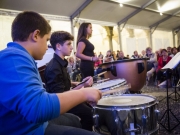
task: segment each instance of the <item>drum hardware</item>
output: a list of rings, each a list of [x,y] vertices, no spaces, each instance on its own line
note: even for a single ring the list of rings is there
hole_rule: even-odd
[[[95,128],[100,129],[95,131],[101,131],[101,126],[104,126],[99,124],[97,121],[97,118],[99,118],[98,110],[105,110],[109,112],[109,110],[114,117],[115,124],[117,125],[117,135],[122,135],[120,134],[127,135],[136,135],[134,134],[143,135],[147,135],[156,134],[159,128],[158,121],[159,110],[157,108],[157,103],[158,103],[155,97],[150,96],[146,95],[142,95],[136,94],[137,95],[131,94],[123,94],[125,95],[117,96],[110,96],[99,100],[96,106],[92,108],[95,109],[94,113],[96,120],[97,124],[95,122]]]
[[[117,61],[109,62],[101,64],[103,71],[108,71],[108,72],[104,74],[104,78],[116,79],[119,78],[125,78],[129,84],[130,82],[131,84],[131,89],[129,91],[132,93],[138,93],[144,85],[146,80],[146,76],[147,62],[148,59],[144,58],[142,59],[130,59]]]
[[[174,114],[169,107],[169,101],[168,86],[168,79],[171,72],[171,69],[167,69],[163,74],[165,75],[166,79],[166,97],[167,105],[166,103],[167,108],[164,113],[160,119],[159,124],[169,132],[170,132],[180,124],[180,122],[176,116]],[[173,127],[171,129],[170,118],[170,114],[175,118],[178,123]],[[165,116],[166,116],[165,122],[163,124],[162,121]]]
[[[117,75],[116,66],[111,66],[107,68],[103,68],[102,71],[110,71],[113,76],[117,77]]]
[[[158,122],[158,120],[160,112],[159,110],[155,110],[155,117]],[[158,126],[159,128],[159,123]]]
[[[126,132],[139,132],[140,130],[140,128],[136,128],[132,129],[126,129]]]
[[[144,63],[140,62],[142,63],[137,63],[138,69],[138,74],[142,73],[144,71],[145,67],[144,68]]]
[[[119,118],[117,117],[116,116],[115,122],[118,123],[119,122]]]
[[[99,126],[98,122],[99,118],[99,116],[100,115],[96,114],[92,116],[94,117],[93,118],[95,125],[93,126],[98,127]]]
[[[143,129],[142,133],[147,133],[147,126],[146,128],[147,122],[147,117],[144,113],[144,116],[143,114],[141,120],[142,118],[142,129]]]
[[[106,73],[108,71],[103,71],[105,72],[102,72],[92,77],[94,78],[98,77]]]
[[[156,118],[158,119],[160,111],[159,110],[155,110]]]
[[[116,119],[115,117],[115,121],[117,128],[117,135],[120,135],[121,128],[120,121],[118,115],[118,109],[117,111],[115,110],[112,112],[115,113]]]
[[[125,129],[126,134],[127,133],[130,133],[131,135],[135,135],[135,133],[140,133],[141,129],[142,128],[138,125],[134,123],[130,123],[130,128],[129,129]]]

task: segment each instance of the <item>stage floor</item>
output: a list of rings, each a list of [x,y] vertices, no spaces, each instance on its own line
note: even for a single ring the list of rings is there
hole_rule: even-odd
[[[167,94],[166,92],[166,88],[158,88],[155,86],[144,86],[141,91],[142,91],[142,94],[146,94],[154,96],[159,100],[159,106],[160,114],[159,118],[161,118],[167,108],[166,101]],[[174,115],[176,116],[179,121],[180,121],[180,98],[177,94],[177,99],[179,100],[175,101],[173,99],[175,98],[175,94],[172,94],[169,99],[169,106]],[[169,132],[163,128],[160,124],[160,127],[158,135],[180,135],[180,123],[179,125],[170,132]],[[176,124],[177,126],[178,122],[170,113],[170,126],[171,130]],[[161,122],[167,127],[167,117],[164,117]],[[170,95],[173,91],[174,93],[174,88],[169,88],[169,93]],[[177,91],[180,95],[180,91],[178,88]],[[161,99],[165,98],[164,100]]]

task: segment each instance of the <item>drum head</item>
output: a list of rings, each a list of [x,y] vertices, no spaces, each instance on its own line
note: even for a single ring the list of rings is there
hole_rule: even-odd
[[[119,108],[123,109],[121,108],[126,108],[141,107],[145,107],[149,105],[151,105],[157,102],[155,97],[150,96],[146,95],[142,95],[138,94],[139,95],[131,94],[123,94],[125,95],[117,96],[112,96],[103,98],[98,101],[97,108],[99,107],[102,108],[109,108],[114,107]]]

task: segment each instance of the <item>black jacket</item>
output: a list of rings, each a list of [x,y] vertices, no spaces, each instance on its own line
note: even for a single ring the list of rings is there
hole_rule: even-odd
[[[52,93],[60,93],[64,92],[68,90],[70,90],[71,84],[70,76],[69,75],[67,71],[67,68],[68,62],[65,58],[64,60],[60,58],[57,54],[54,54],[54,56],[48,64],[45,70],[44,76],[45,80],[46,88],[47,92]]]

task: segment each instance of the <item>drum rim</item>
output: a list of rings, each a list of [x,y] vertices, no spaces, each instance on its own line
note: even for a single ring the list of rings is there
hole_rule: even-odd
[[[141,60],[141,61],[145,60],[143,61],[148,60],[150,59],[148,58],[140,58],[136,59],[128,59],[118,60],[110,62],[106,62],[99,65],[102,66],[112,64],[124,63],[125,62],[139,61]]]
[[[120,106],[114,105],[115,106],[111,105],[107,106],[109,105],[98,105],[98,104],[95,106],[93,107],[99,109],[114,110],[118,110],[118,109],[122,110],[126,110],[130,109],[128,110],[133,109],[142,109],[150,107],[156,104],[158,104],[157,98],[153,96],[145,94],[123,94],[120,96],[144,96],[153,98],[154,100],[150,102],[137,105],[133,105],[129,106],[128,105],[122,106],[122,105]]]

